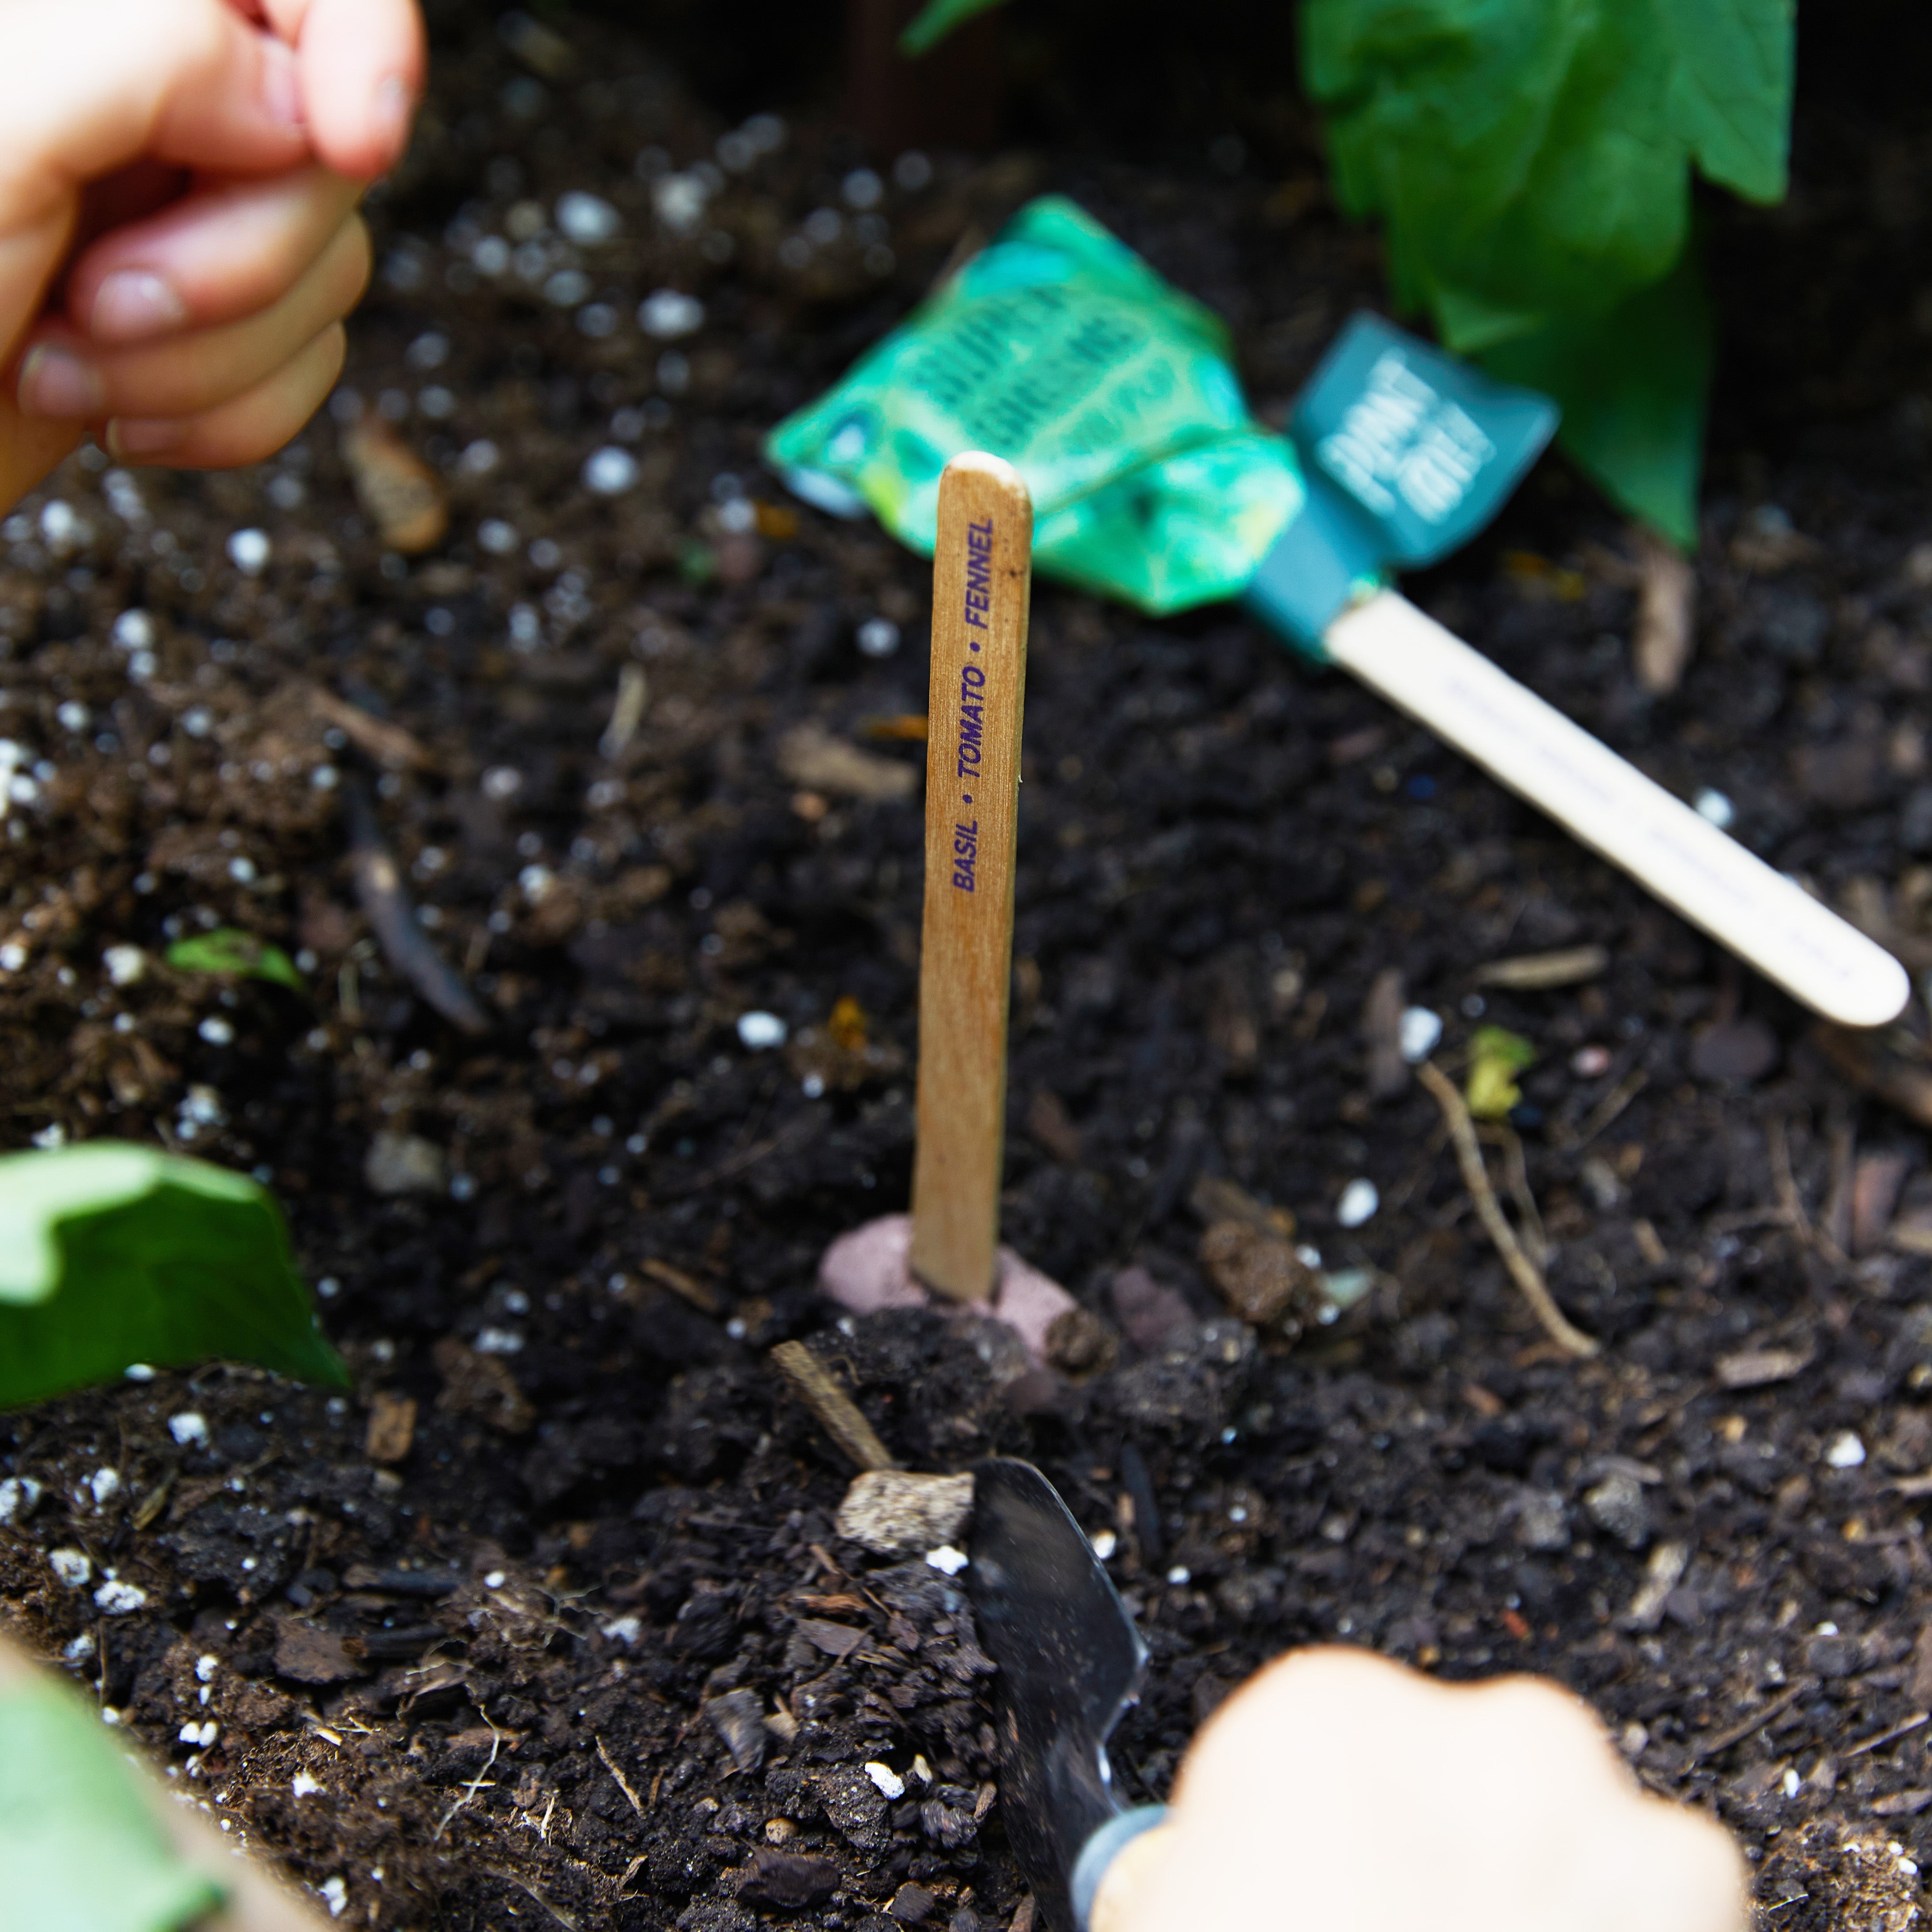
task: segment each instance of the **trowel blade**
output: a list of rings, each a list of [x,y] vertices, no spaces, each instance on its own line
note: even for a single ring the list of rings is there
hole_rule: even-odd
[[[995,1458],[976,1468],[968,1581],[982,1646],[999,1668],[994,1688],[1004,1763],[1002,1810],[1009,1838],[1048,1924],[1057,1932],[1072,1932],[1068,1880],[1080,1851],[1094,1832],[1126,1808],[1114,1790],[1106,1748],[1111,1731],[1138,1690],[1148,1652],[1094,1549],[1050,1482],[1028,1462]]]

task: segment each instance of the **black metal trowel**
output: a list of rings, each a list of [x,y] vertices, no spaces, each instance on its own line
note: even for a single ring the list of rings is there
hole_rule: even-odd
[[[1161,1822],[1164,1806],[1125,1807],[1114,1790],[1106,1744],[1118,1720],[1138,1694],[1147,1653],[1134,1624],[1092,1546],[1054,1489],[1036,1467],[1017,1460],[992,1459],[976,1468],[968,1581],[982,1646],[1000,1670],[994,1686],[1004,1768],[1004,1810],[1010,1840],[1052,1932],[1085,1932],[1093,1899],[1112,1858],[1128,1840]]]

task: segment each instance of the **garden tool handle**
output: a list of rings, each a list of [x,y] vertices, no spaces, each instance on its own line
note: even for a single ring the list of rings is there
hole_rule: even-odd
[[[1327,655],[1524,796],[1688,920],[1814,1011],[1850,1028],[1874,1028],[1896,1018],[1911,994],[1906,970],[1890,954],[1396,592],[1384,590],[1354,604],[1330,624],[1322,640]]]
[[[1156,1854],[1167,1833],[1167,1806],[1146,1805],[1121,1811],[1093,1832],[1083,1846],[1067,1882],[1076,1932],[1112,1932],[1146,1858]]]

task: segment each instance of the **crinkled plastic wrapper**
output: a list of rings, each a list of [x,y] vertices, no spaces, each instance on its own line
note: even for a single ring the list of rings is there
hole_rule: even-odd
[[[1036,568],[1083,587],[1116,596],[1156,615],[1240,595],[1306,495],[1293,447],[1252,422],[1231,366],[1227,331],[1210,312],[1176,290],[1068,200],[1036,200],[818,401],[777,428],[766,454],[799,495],[836,514],[872,514],[910,548],[933,550],[940,472],[955,454],[982,448],[1013,462],[1034,498]]]

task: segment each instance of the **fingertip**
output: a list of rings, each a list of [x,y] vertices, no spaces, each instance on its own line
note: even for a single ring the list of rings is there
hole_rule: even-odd
[[[412,0],[316,0],[302,25],[300,46],[310,135],[316,154],[332,169],[363,181],[393,168],[403,156],[422,88],[426,56],[421,21]]]
[[[310,139],[316,154],[331,170],[359,182],[369,182],[387,172],[400,161],[406,149],[417,103],[416,92],[403,74],[392,71],[380,77],[358,111],[344,112],[338,103],[334,112],[317,110],[311,120]]]

